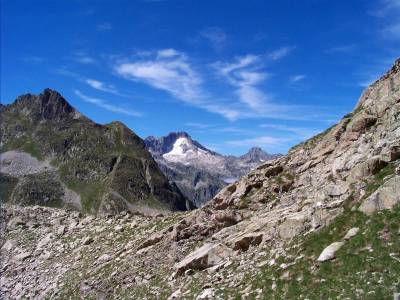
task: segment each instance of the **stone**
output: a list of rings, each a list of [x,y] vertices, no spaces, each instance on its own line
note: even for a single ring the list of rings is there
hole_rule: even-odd
[[[26,225],[26,222],[22,220],[22,218],[18,216],[13,218],[7,223],[7,227],[13,229],[19,226],[23,226]]]
[[[57,228],[56,233],[59,235],[64,235],[66,231],[66,226],[62,225],[61,225]]]
[[[88,236],[89,237],[85,237],[82,241],[83,246],[84,245],[88,245],[94,242],[94,239],[92,237]]]
[[[151,236],[141,244],[138,246],[138,250],[140,250],[156,244],[160,241],[161,241],[164,236],[164,233],[162,232],[154,234]]]
[[[19,254],[14,256],[14,260],[19,261],[23,261],[28,258],[32,256],[33,255],[29,252],[25,252],[27,251],[23,252]]]
[[[393,208],[396,204],[400,202],[400,176],[397,175],[388,180],[366,199],[360,204],[359,210],[367,215],[370,215],[377,211]]]
[[[338,251],[344,244],[344,242],[334,242],[324,249],[316,261],[323,262],[334,259],[336,251]]]
[[[114,231],[119,232],[123,232],[124,231],[124,227],[122,225],[118,225],[114,227]]]
[[[113,257],[109,254],[104,254],[100,256],[97,260],[98,263],[104,263],[109,261],[112,260]]]
[[[362,132],[366,130],[369,127],[375,124],[377,120],[378,119],[374,116],[366,114],[361,114],[354,118],[350,124],[351,131],[356,132]]]
[[[349,240],[353,237],[358,233],[359,229],[358,227],[353,227],[355,228],[351,228],[346,234],[344,238],[344,240]]]
[[[39,241],[37,245],[37,249],[40,249],[47,245],[53,238],[54,237],[52,233],[48,234],[44,237],[44,238]]]
[[[181,261],[175,265],[176,274],[179,275],[184,273],[184,271],[188,269],[199,270],[205,269],[211,267],[220,263],[226,258],[232,254],[232,250],[220,243],[215,244],[213,243],[206,243],[201,247],[194,251],[188,255]]]
[[[16,243],[14,240],[8,240],[2,245],[1,250],[1,252],[10,252],[14,247],[15,249]]]
[[[278,232],[280,237],[285,240],[290,239],[294,237],[300,233],[306,231],[311,225],[309,221],[309,216],[301,212],[292,215],[283,220],[281,224],[278,227]]]
[[[213,299],[214,299],[214,289],[212,288],[208,288],[204,290],[196,297],[196,300]]]
[[[264,234],[255,232],[256,233],[251,233],[245,234],[235,239],[231,242],[232,248],[235,250],[247,251],[251,245],[255,246],[259,245],[262,241],[263,237],[263,235]]]
[[[241,221],[242,221],[243,217],[239,214],[233,211],[226,211],[222,212],[218,212],[213,215],[214,220],[218,223],[224,224],[222,225],[225,227],[234,225]]]

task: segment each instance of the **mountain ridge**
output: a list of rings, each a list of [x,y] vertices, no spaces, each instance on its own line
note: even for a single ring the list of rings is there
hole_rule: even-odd
[[[191,138],[187,132],[181,131],[176,132],[172,132],[165,136],[157,138],[153,136],[148,137],[144,140],[147,148],[153,156],[169,180],[175,182],[188,199],[192,200],[197,206],[201,206],[214,196],[216,193],[229,183],[236,180],[264,161],[274,159],[281,155],[271,155],[256,147],[250,149],[248,153],[238,157],[231,155],[226,156],[210,150]]]
[[[58,196],[48,200],[50,204],[63,205],[66,195],[74,195],[75,199],[74,203],[81,203],[74,208],[87,210],[93,213],[115,213],[122,210],[139,211],[143,213],[156,213],[157,211],[184,210],[191,207],[175,185],[170,185],[145,147],[143,140],[121,122],[113,122],[105,125],[97,124],[81,114],[74,108],[57,92],[47,88],[39,95],[26,94],[17,98],[15,102],[5,106],[1,113],[1,154],[9,153],[10,160],[1,160],[2,165],[15,163],[18,157],[22,165],[32,161],[30,155],[41,161],[47,161],[50,165],[54,180],[50,181],[44,177],[42,181],[37,181],[40,176],[31,175],[32,178],[14,177],[10,174],[1,174],[5,182],[14,182],[6,188],[25,190],[26,196],[19,199],[13,198],[13,191],[8,192],[11,201],[26,201],[40,204],[44,194],[49,194],[46,190],[53,186],[58,186]],[[34,185],[38,188],[33,191],[32,180],[36,180]],[[25,156],[20,156],[16,151],[23,152]]]

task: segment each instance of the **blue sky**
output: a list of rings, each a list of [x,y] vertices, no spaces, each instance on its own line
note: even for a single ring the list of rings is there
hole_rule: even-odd
[[[269,152],[285,152],[292,146],[332,125],[353,108],[364,88],[388,69],[400,53],[400,0],[386,0],[366,1],[362,0],[246,1],[145,0],[137,1],[75,0],[41,1],[1,0],[1,103],[10,103],[19,95],[27,92],[39,93],[46,87],[56,89],[81,112],[100,124],[120,120],[143,138],[149,135],[161,136],[171,131],[186,131],[207,147],[225,154],[243,154],[252,146],[259,146]]]

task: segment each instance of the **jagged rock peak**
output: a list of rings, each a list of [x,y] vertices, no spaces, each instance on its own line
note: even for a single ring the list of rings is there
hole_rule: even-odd
[[[47,88],[42,91],[39,95],[34,95],[29,93],[19,96],[16,100],[14,104],[9,104],[17,107],[18,109],[23,108],[25,109],[28,115],[30,115],[49,120],[53,119],[57,120],[73,118],[79,118],[81,117],[80,113],[73,108],[62,96],[58,91]]]

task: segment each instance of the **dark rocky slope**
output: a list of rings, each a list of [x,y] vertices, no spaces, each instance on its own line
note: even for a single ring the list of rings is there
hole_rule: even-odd
[[[70,206],[91,213],[113,213],[127,210],[145,213],[154,213],[165,211],[187,210],[190,206],[176,186],[170,184],[146,149],[143,141],[121,122],[115,122],[105,125],[96,124],[78,112],[58,93],[47,88],[39,95],[28,94],[18,97],[14,103],[3,107],[0,113],[1,123],[0,129],[1,147],[1,178],[2,200],[20,204],[35,204],[53,206]]]

